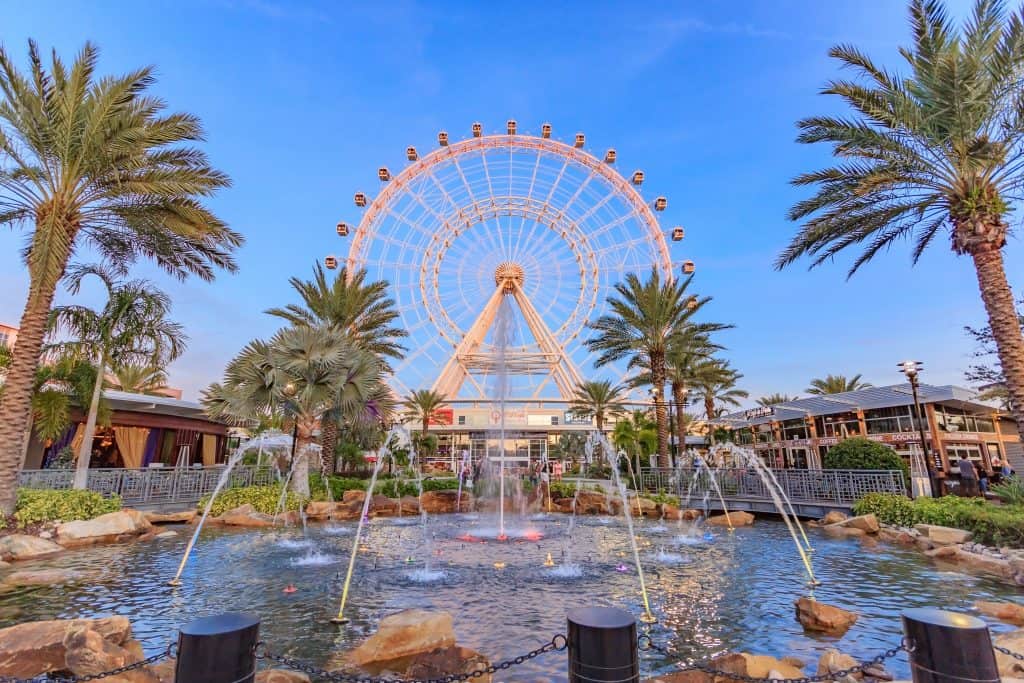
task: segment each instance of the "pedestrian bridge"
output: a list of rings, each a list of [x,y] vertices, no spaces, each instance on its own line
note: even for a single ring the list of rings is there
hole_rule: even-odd
[[[834,510],[850,513],[855,501],[869,493],[907,493],[903,473],[897,470],[768,469],[760,473],[753,468],[725,468],[716,470],[685,468],[642,468],[639,473],[638,487],[647,492],[673,495],[679,497],[681,506],[722,510],[724,505],[727,509],[778,514],[776,497],[783,492],[798,516],[817,519]]]

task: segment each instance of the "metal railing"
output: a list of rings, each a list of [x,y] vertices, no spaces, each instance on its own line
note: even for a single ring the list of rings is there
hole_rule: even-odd
[[[213,491],[224,470],[224,465],[210,467],[125,469],[121,468],[98,468],[88,470],[87,489],[106,495],[118,494],[126,506],[197,503],[203,496]],[[42,489],[68,489],[72,487],[74,471],[69,469],[51,469],[47,470],[23,470],[19,475],[19,487]],[[227,487],[235,487],[271,484],[277,480],[272,468],[239,465],[233,469]]]
[[[906,493],[903,472],[896,470],[853,470],[771,469],[781,489],[791,501],[848,506],[868,493]],[[706,493],[713,497],[717,496],[710,474],[706,469],[678,468],[643,468],[640,473],[640,487],[646,491],[676,494],[682,499],[689,493],[689,500],[700,500]],[[727,468],[714,470],[714,477],[725,499],[762,500],[771,501],[771,495],[763,478],[753,468]]]

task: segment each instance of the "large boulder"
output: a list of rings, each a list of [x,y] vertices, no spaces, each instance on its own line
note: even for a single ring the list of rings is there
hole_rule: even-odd
[[[1024,604],[1013,602],[978,601],[973,604],[981,613],[1007,623],[1013,624],[1019,626],[1024,626]]]
[[[105,638],[98,632],[86,626],[81,626],[68,631],[63,642],[65,649],[65,670],[77,676],[87,676],[99,674],[141,661],[143,657],[142,648],[136,641],[127,641],[121,645],[116,644]],[[143,668],[104,679],[116,683],[159,683],[159,676]]]
[[[375,514],[379,516],[393,516],[398,514],[400,505],[400,501],[381,494],[376,494],[372,497],[370,510]]]
[[[1019,679],[1024,678],[1024,662],[1013,657],[996,651],[996,659],[999,672],[1005,682],[1013,677]],[[1016,653],[1024,653],[1024,629],[1018,629],[1014,631],[997,635],[993,640],[994,644]]]
[[[960,529],[936,525],[924,524],[916,524],[914,527],[920,534],[936,545],[949,545],[967,543],[972,539],[972,533],[968,531]]]
[[[0,557],[4,560],[29,560],[54,554],[64,551],[63,547],[51,541],[34,536],[22,534],[11,534],[0,538]]]
[[[667,521],[676,521],[682,519],[682,511],[676,506],[666,503],[659,505],[660,514],[661,518]]]
[[[310,683],[310,677],[303,673],[281,669],[271,669],[258,672],[255,677],[255,683]]]
[[[94,519],[67,522],[57,526],[56,531],[57,543],[65,547],[74,547],[119,541],[138,536],[151,530],[152,526],[143,513],[133,510],[123,510],[98,516]]]
[[[446,612],[409,609],[382,618],[378,631],[350,653],[348,658],[351,664],[361,668],[399,670],[408,664],[407,659],[413,656],[428,653],[438,649],[449,648],[455,645],[452,614]]]
[[[725,514],[717,515],[709,517],[706,522],[709,525],[723,527],[739,527],[752,525],[755,520],[755,516],[749,512],[743,511],[732,511]]]
[[[415,496],[403,496],[400,500],[400,506],[401,514],[406,515],[414,515],[420,513],[420,500]]]
[[[640,515],[646,517],[657,517],[659,513],[658,505],[654,501],[647,498],[633,496],[628,499],[628,508],[631,515],[636,516]]]
[[[149,523],[154,525],[161,524],[190,524],[194,522],[197,516],[197,510],[192,509],[182,511],[166,513],[148,512],[144,513],[146,519]]]
[[[827,535],[840,538],[851,537],[865,537],[868,533],[862,529],[853,527],[846,527],[841,523],[828,525],[820,527]]]
[[[458,511],[467,512],[473,509],[473,495],[467,491],[461,491],[461,497],[457,490],[438,490],[424,492],[420,499],[420,507],[429,514],[449,513]]]
[[[794,603],[796,608],[796,617],[806,631],[822,632],[831,635],[843,635],[857,620],[858,614],[805,597],[801,597]]]
[[[367,493],[363,490],[353,489],[344,491],[343,494],[342,502],[349,503],[354,502],[363,503]]]
[[[490,661],[480,653],[465,647],[453,646],[434,650],[428,653],[414,655],[405,668],[403,673],[406,678],[412,680],[440,680],[450,675],[471,674],[477,671],[485,669],[490,666]],[[471,680],[489,683],[492,679],[491,674],[483,674]]]
[[[681,514],[684,521],[694,521],[701,518],[704,512],[698,509],[689,508],[681,511],[683,512]]]
[[[131,637],[131,624],[127,618],[118,616],[98,619],[83,619],[28,622],[0,630],[0,676],[20,678],[30,678],[44,673],[68,671],[66,659],[70,643],[73,649],[84,641],[70,639],[71,635],[85,631],[97,634],[101,639],[119,647],[125,644]]]
[[[274,520],[273,516],[258,512],[255,509],[251,504],[246,504],[225,512],[213,520],[218,523],[230,526],[251,527],[270,527],[274,525]]]
[[[829,648],[820,656],[817,667],[816,675],[821,676],[828,674],[832,674],[857,666],[859,662],[849,655],[843,653],[833,648]],[[859,679],[864,676],[861,674],[854,674],[854,677]]]
[[[821,520],[821,525],[827,525],[840,523],[846,521],[849,517],[844,512],[833,510],[827,513]]]
[[[593,514],[604,515],[613,512],[606,495],[602,492],[596,491],[579,490],[575,495],[576,503],[576,514]],[[635,506],[632,511],[635,513]]]
[[[880,524],[874,513],[849,518],[830,526],[840,526],[850,528],[860,529],[869,534],[877,534],[880,529]]]
[[[6,575],[0,583],[0,592],[8,591],[15,588],[31,586],[53,586],[78,582],[83,579],[83,573],[69,569],[52,568],[35,570],[15,571]]]
[[[336,507],[335,503],[328,501],[310,501],[307,505],[305,511],[307,518],[313,520],[319,520],[326,519],[332,516]]]

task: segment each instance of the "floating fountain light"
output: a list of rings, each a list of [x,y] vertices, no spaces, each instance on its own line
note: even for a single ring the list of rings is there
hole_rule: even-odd
[[[549,552],[544,562],[544,566],[547,567],[551,567],[555,566],[555,563],[550,552]]]
[[[286,594],[290,594],[295,592],[299,589],[292,584],[288,584],[283,590],[282,592]]]
[[[500,570],[504,569],[506,567],[506,563],[501,561],[498,561],[493,563],[494,568]]]
[[[623,573],[628,572],[629,570],[628,566],[622,563],[621,563],[616,567],[616,571]]]

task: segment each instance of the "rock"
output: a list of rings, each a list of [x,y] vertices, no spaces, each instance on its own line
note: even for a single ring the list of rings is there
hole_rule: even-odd
[[[448,513],[455,512],[457,503],[461,512],[469,512],[473,507],[473,495],[467,491],[462,491],[460,496],[458,490],[438,490],[424,492],[420,499],[421,508],[430,514]]]
[[[1024,662],[997,651],[995,652],[998,669],[1004,682],[1011,678],[1024,678]],[[1016,653],[1024,653],[1024,629],[1017,630],[995,636],[993,640],[994,644]]]
[[[612,512],[607,497],[604,493],[596,491],[580,490],[576,494],[576,514],[592,514],[603,515]],[[633,510],[635,514],[635,506]]]
[[[795,656],[789,655],[791,656],[784,656],[780,658],[782,662],[795,667],[802,670],[805,666],[805,662],[800,658]]]
[[[310,679],[306,674],[288,670],[278,669],[271,669],[258,672],[255,677],[254,683],[310,683]]]
[[[926,556],[939,559],[950,559],[955,562],[957,557],[961,551],[958,547],[949,545],[944,545],[932,549],[926,550],[924,552]]]
[[[83,574],[77,571],[69,569],[55,569],[16,571],[4,577],[0,585],[0,590],[8,590],[19,587],[34,586],[59,585],[77,582],[83,578]]]
[[[176,658],[169,658],[148,666],[149,670],[155,675],[160,683],[175,683],[175,678]],[[259,674],[256,676],[258,681]]]
[[[214,518],[216,522],[230,526],[253,527],[268,527],[273,526],[274,522],[273,516],[257,512],[251,504],[246,504],[225,512],[217,518]]]
[[[155,534],[154,538],[158,539],[162,539],[171,538],[178,536],[178,531],[168,530]]]
[[[87,676],[105,672],[139,661],[141,657],[136,658],[132,652],[106,639],[99,633],[85,626],[68,630],[63,641],[65,649],[65,669],[76,676]],[[145,680],[146,674],[139,670],[130,678],[141,681]],[[127,676],[107,677],[107,680],[130,680]],[[150,679],[156,681],[155,675],[149,674]]]
[[[1014,573],[1009,560],[971,552],[967,552],[961,549],[955,556],[956,560],[962,564],[973,570],[989,573],[1006,578],[1013,578]]]
[[[1024,626],[1024,604],[1013,602],[978,601],[974,603],[974,607],[983,614],[990,616],[1004,622],[1020,626]]]
[[[755,520],[755,516],[749,512],[741,511],[732,511],[727,514],[713,516],[708,518],[706,522],[708,525],[724,527],[732,526],[733,527],[739,527],[752,525]]]
[[[419,514],[420,510],[420,502],[418,498],[414,496],[403,496],[400,501],[401,514],[406,515],[410,515]]]
[[[682,511],[676,506],[666,503],[659,505],[660,514],[661,518],[667,521],[676,521],[682,519]]]
[[[796,607],[796,617],[806,631],[814,631],[826,633],[832,635],[843,635],[857,620],[858,614],[805,597],[801,597],[794,603]]]
[[[139,535],[150,530],[151,526],[144,514],[134,510],[123,510],[102,515],[90,520],[83,520],[67,522],[58,526],[56,530],[57,542],[64,547],[73,547],[112,542]]]
[[[697,670],[689,670],[658,675],[652,678],[645,679],[644,683],[714,683],[714,678],[710,675]]]
[[[177,512],[168,513],[146,512],[145,517],[150,524],[164,524],[179,523],[190,524],[196,519],[198,512],[194,509]]]
[[[869,664],[862,669],[863,674],[867,677],[882,681],[893,681],[894,677],[891,673],[887,671],[883,665],[879,664]]]
[[[316,520],[327,519],[335,509],[335,503],[328,501],[310,501],[307,505],[305,511],[307,518]]]
[[[880,539],[887,541],[908,545],[913,545],[916,541],[915,537],[905,530],[889,527],[881,527],[878,534]]]
[[[804,677],[802,670],[773,657],[769,656],[740,653],[745,660],[746,668],[742,675],[758,678],[774,678],[779,679]]]
[[[59,620],[28,622],[0,630],[0,676],[20,678],[36,676],[48,672],[63,671],[67,669],[65,658],[68,651],[65,640],[70,633],[85,630],[98,634],[103,639],[118,647],[131,637],[131,625],[126,617],[116,616],[98,619]]]
[[[935,545],[944,545],[961,544],[969,542],[972,538],[971,532],[954,528],[935,525],[922,524],[918,524],[913,527]]]
[[[854,658],[833,648],[829,648],[820,656],[817,667],[816,675],[821,676],[838,672],[855,666],[859,663]],[[861,674],[855,674],[855,678],[862,678]]]
[[[48,540],[53,538],[53,532],[44,530],[39,533],[37,537]]]
[[[832,510],[827,513],[821,520],[821,524],[828,525],[840,523],[845,521],[848,519],[848,515],[840,511]]]
[[[629,498],[629,506],[630,514],[634,516],[638,514],[647,517],[654,517],[658,516],[658,505],[653,501],[647,498],[634,496]]]
[[[867,532],[862,529],[851,527],[846,527],[841,523],[821,527],[826,534],[833,537],[863,537],[867,535]]]
[[[354,666],[364,667],[374,665],[389,668],[392,662],[441,648],[448,648],[455,645],[452,615],[446,612],[409,609],[388,616],[382,619],[378,631],[350,653],[349,659]]]
[[[682,511],[682,519],[685,521],[694,521],[701,518],[703,515],[703,511],[696,509],[687,509]]]
[[[866,534],[877,534],[880,530],[880,525],[875,515],[872,513],[865,515],[852,517],[836,523],[825,526],[826,529],[838,527],[851,528],[863,530]]]
[[[389,497],[381,494],[376,494],[372,497],[370,510],[377,515],[382,516],[393,516],[398,513],[400,504],[398,500]]]
[[[361,503],[365,500],[366,492],[362,490],[353,489],[344,491],[343,495],[342,502],[346,503],[357,502]]]
[[[12,534],[7,536],[0,537],[0,558],[17,561],[33,559],[58,553],[63,551],[63,547],[51,541],[37,537],[23,534]]]
[[[573,498],[559,498],[552,501],[553,510],[562,513],[571,513],[573,510]]]
[[[404,671],[405,678],[413,680],[438,680],[450,675],[469,674],[479,670],[485,669],[490,666],[490,661],[483,655],[466,647],[453,646],[445,648],[437,649],[430,652],[413,656]],[[491,674],[484,674],[471,680],[489,683],[492,679]]]

